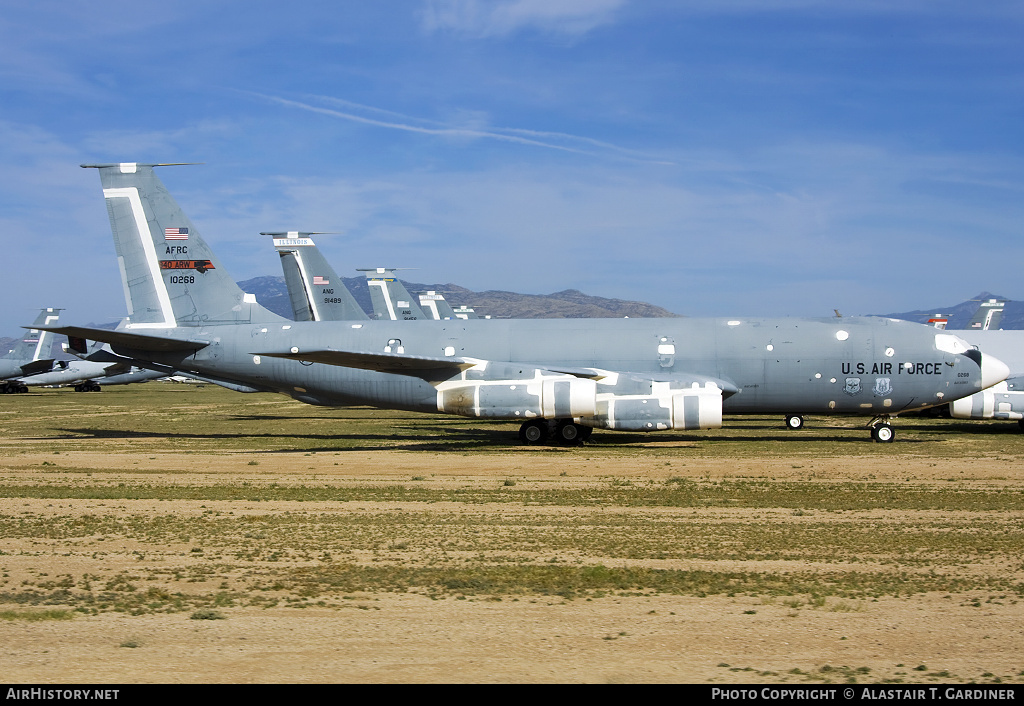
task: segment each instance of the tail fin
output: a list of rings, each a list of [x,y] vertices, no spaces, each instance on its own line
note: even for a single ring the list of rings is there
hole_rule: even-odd
[[[456,317],[460,319],[475,319],[479,318],[474,309],[465,305],[461,305],[453,310]],[[490,318],[490,315],[483,317],[486,318]]]
[[[1006,302],[995,299],[989,299],[980,303],[979,307],[974,316],[968,324],[966,328],[970,330],[997,330],[999,326]]]
[[[284,233],[261,233],[274,237],[274,245],[280,256],[286,284],[296,321],[332,321],[365,320],[369,318],[358,304],[341,279],[320,252],[310,237],[314,233],[288,232]]]
[[[428,318],[414,301],[411,295],[403,284],[395,276],[396,269],[392,268],[359,269],[365,272],[373,306],[375,318],[386,320],[419,320]]]
[[[166,328],[212,324],[268,323],[285,320],[256,303],[255,297],[242,291],[226,271],[154,172],[153,165],[123,163],[100,165],[81,165],[98,169],[108,210],[132,328]]]
[[[436,320],[453,320],[458,318],[452,308],[445,299],[444,296],[434,291],[428,291],[418,295],[419,303],[422,310],[428,314],[428,318],[432,318]]]
[[[58,322],[61,309],[53,308],[45,308],[40,311],[31,328],[21,338],[12,350],[1,358],[23,361],[52,360],[52,347],[54,339],[54,333],[47,331],[40,331],[39,328],[55,326]]]

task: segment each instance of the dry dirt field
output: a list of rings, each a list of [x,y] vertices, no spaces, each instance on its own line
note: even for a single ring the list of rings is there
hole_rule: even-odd
[[[576,448],[519,447],[514,425],[360,409],[318,409],[273,395],[240,395],[212,387],[151,383],[94,393],[46,390],[0,398],[0,660],[7,683],[587,682],[784,683],[1018,683],[1024,680],[1024,440],[1016,424],[899,419],[895,444],[871,444],[860,420],[809,419],[805,430],[786,431],[780,419],[728,419],[723,430],[665,436],[595,433],[592,443]]]

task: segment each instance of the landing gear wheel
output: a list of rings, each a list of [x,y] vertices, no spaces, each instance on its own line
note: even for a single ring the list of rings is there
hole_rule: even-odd
[[[584,431],[585,427],[578,425],[571,420],[564,420],[557,423],[554,435],[559,442],[568,445],[577,445],[583,442]]]
[[[1018,424],[1022,431],[1024,431],[1024,419],[1020,419],[1019,421],[1018,419]]]
[[[801,429],[804,424],[804,420],[802,416],[796,415],[787,415],[785,421],[787,428],[793,430]]]
[[[100,385],[94,382],[89,382],[86,388],[86,391],[95,392],[100,392],[102,388]]]
[[[548,434],[547,424],[546,420],[532,420],[523,424],[519,431],[520,440],[524,443],[530,445],[537,445],[542,444],[546,441]]]
[[[891,443],[894,439],[895,433],[893,427],[885,422],[872,427],[871,434],[873,441],[881,443]]]

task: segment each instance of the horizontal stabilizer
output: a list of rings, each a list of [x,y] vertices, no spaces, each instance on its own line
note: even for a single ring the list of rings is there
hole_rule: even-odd
[[[59,327],[42,329],[53,333],[66,335],[71,343],[72,348],[76,348],[74,339],[84,339],[98,341],[121,347],[140,351],[161,352],[179,352],[199,350],[209,345],[208,341],[185,340],[174,338],[131,333],[124,331],[72,326]]]
[[[54,359],[38,359],[26,363],[20,366],[25,375],[33,375],[48,372],[53,368]]]
[[[434,379],[444,379],[474,366],[478,361],[470,361],[460,358],[437,358],[387,353],[369,353],[334,350],[330,349],[301,351],[294,349],[288,352],[261,352],[256,355],[320,363],[337,366]]]
[[[126,361],[112,363],[105,368],[103,373],[107,376],[121,375],[129,373],[132,368],[130,361],[124,360]]]

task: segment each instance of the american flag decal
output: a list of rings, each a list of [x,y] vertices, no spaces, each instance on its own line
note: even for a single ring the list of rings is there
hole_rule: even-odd
[[[187,240],[189,231],[188,228],[180,227],[178,228],[165,228],[164,232],[166,240]]]
[[[314,276],[313,281],[313,285],[329,285],[329,280],[322,276]]]

